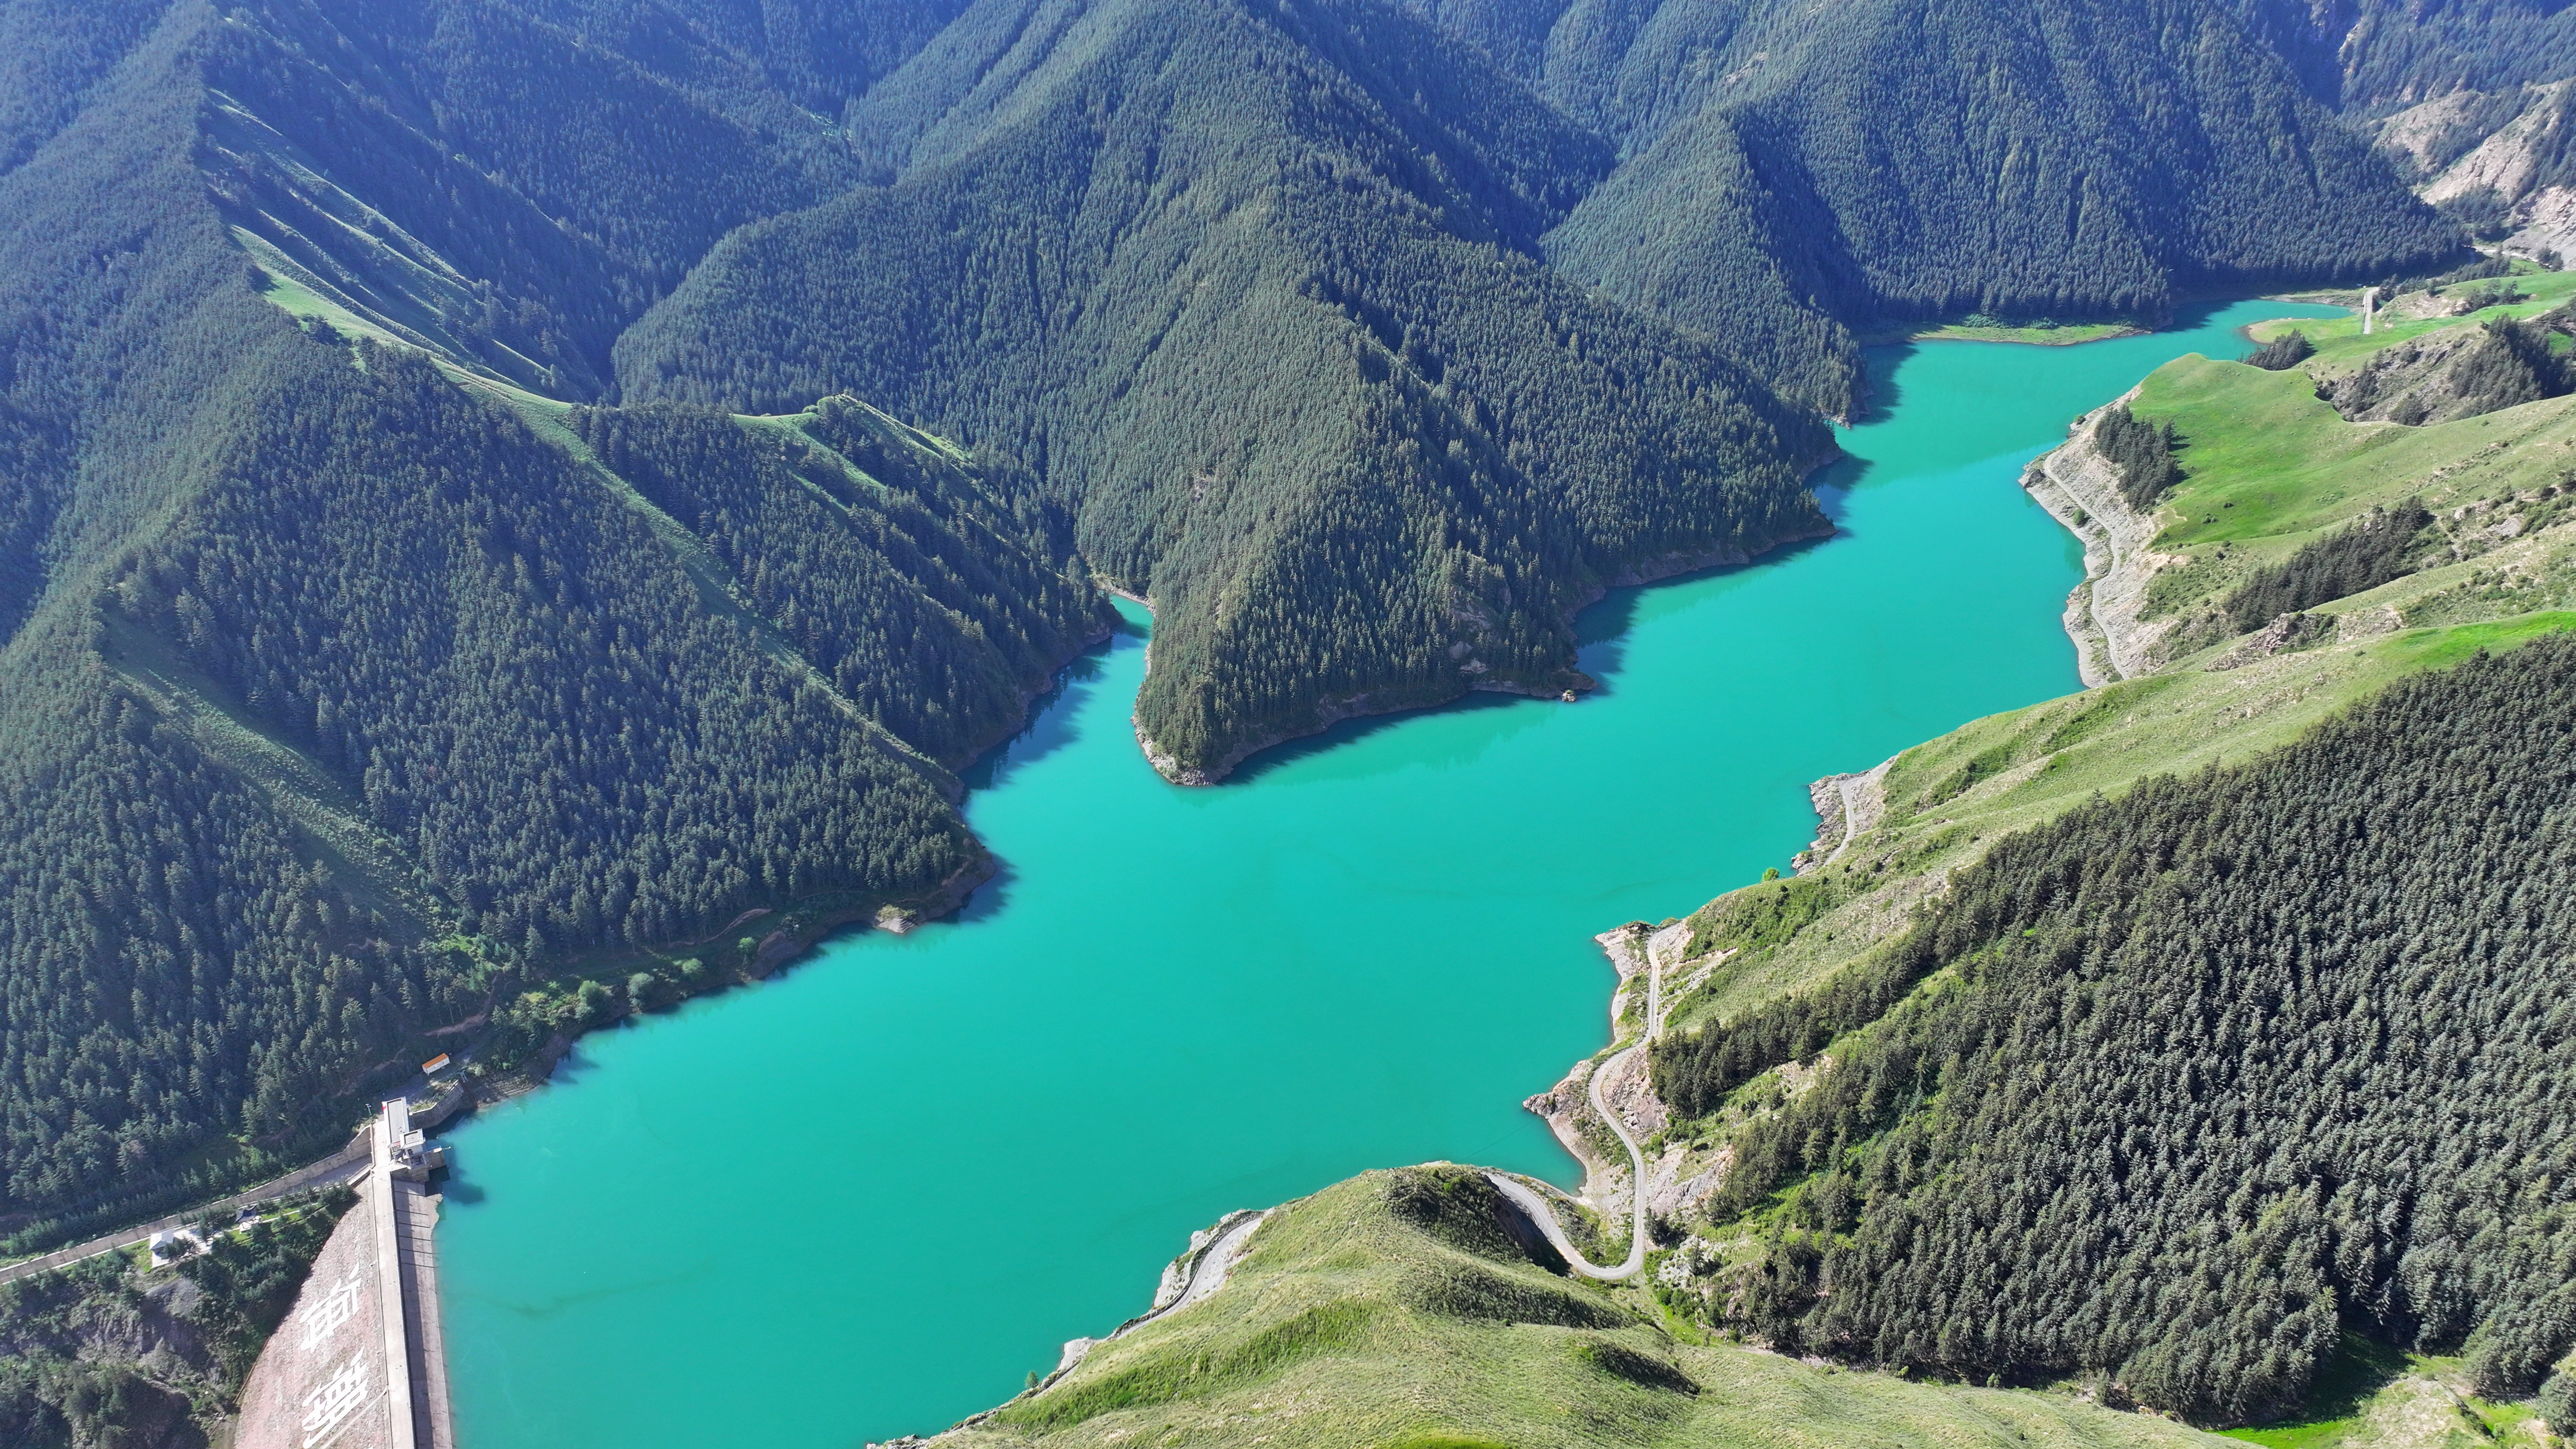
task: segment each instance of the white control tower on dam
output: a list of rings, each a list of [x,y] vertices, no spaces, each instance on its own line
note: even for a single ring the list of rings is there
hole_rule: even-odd
[[[430,1171],[444,1162],[444,1148],[429,1144],[413,1127],[406,1099],[384,1101],[374,1127],[373,1164],[360,1186],[360,1203],[343,1218],[314,1264],[296,1304],[265,1348],[246,1385],[233,1449],[454,1449],[432,1235],[439,1200],[425,1188]]]

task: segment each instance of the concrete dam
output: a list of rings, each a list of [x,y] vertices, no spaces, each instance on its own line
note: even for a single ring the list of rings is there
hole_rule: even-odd
[[[315,1261],[298,1301],[268,1343],[246,1383],[233,1449],[455,1449],[432,1235],[440,1202],[426,1182],[445,1154],[414,1126],[407,1099],[384,1101],[372,1128],[372,1163],[359,1185],[359,1203],[343,1217]]]

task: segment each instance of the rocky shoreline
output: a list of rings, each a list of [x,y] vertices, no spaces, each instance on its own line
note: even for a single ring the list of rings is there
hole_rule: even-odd
[[[1828,776],[1811,783],[1808,793],[1821,822],[1818,834],[1808,848],[1793,858],[1793,871],[1803,876],[1832,863],[1857,839],[1875,827],[1886,811],[1885,778],[1898,757],[1892,757],[1867,771]]]
[[[2023,488],[2084,545],[2085,579],[2070,593],[2063,618],[2066,630],[2077,646],[2081,680],[2088,689],[2151,672],[2172,621],[2145,621],[2147,586],[2157,572],[2185,560],[2153,552],[2150,546],[2160,529],[2153,513],[2139,513],[2122,495],[2116,468],[2093,444],[2104,415],[2138,395],[2135,387],[2120,398],[2075,420],[2067,442],[2032,463],[2022,477]]]
[[[1556,1085],[1523,1101],[1524,1108],[1539,1116],[1586,1171],[1578,1202],[1614,1219],[1632,1211],[1635,1189],[1624,1149],[1592,1109],[1590,1088],[1595,1072],[1610,1071],[1600,1084],[1601,1103],[1646,1147],[1672,1122],[1672,1113],[1653,1090],[1649,1053],[1637,1052],[1620,1059],[1607,1047],[1603,1053],[1576,1063]],[[1658,929],[1636,921],[1595,937],[1621,978],[1611,1000],[1613,1047],[1637,1034],[1661,1035],[1663,1011],[1650,1009],[1655,995],[1670,1001],[1724,958],[1724,952],[1701,958],[1678,959],[1692,937],[1687,919]],[[1702,1202],[1721,1183],[1729,1158],[1726,1150],[1696,1154],[1689,1143],[1679,1143],[1644,1152],[1646,1211],[1655,1217],[1675,1217]],[[1649,952],[1668,960],[1671,979],[1661,993],[1632,990],[1651,968]]]

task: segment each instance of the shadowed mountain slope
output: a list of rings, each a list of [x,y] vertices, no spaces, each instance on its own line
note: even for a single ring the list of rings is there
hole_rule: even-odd
[[[2194,0],[2086,0],[2040,7],[1935,6],[1887,0],[1842,9],[1824,26],[1794,7],[1669,0],[1618,26],[1588,5],[1567,10],[1534,72],[1539,91],[1618,138],[1628,161],[1549,241],[1561,268],[1689,325],[1728,334],[1745,326],[1728,312],[1749,287],[1776,284],[1865,331],[1975,311],[2008,319],[2116,317],[2160,322],[2178,293],[2384,273],[2444,258],[2459,243],[2227,8]],[[1735,218],[1749,213],[1763,223],[1749,247]]]
[[[2430,6],[2388,0],[2345,0],[2316,6],[2295,0],[2237,0],[2250,28],[2287,59],[2313,96],[2357,116],[2372,116],[2462,90],[2489,91],[2576,76],[2576,14],[2548,0],[2456,0]]]

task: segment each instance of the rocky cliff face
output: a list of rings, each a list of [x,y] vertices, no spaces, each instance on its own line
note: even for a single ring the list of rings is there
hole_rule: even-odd
[[[2519,256],[2576,255],[2576,167],[2568,160],[2570,140],[2576,140],[2576,79],[2488,92],[2457,90],[2392,115],[2379,127],[2379,149],[2415,177],[2424,200],[2487,222],[2489,236],[2504,232],[2503,249]]]
[[[2416,426],[2452,421],[2565,394],[2576,378],[2552,349],[2551,330],[2567,325],[2564,317],[2554,313],[2531,321],[2499,321],[2483,327],[2454,327],[2401,342],[2373,355],[2361,367],[2323,381],[2318,392],[2350,421],[2388,421]]]
[[[1802,876],[1829,864],[1855,839],[1874,828],[1885,812],[1885,777],[1895,762],[1893,757],[1868,771],[1833,775],[1810,783],[1810,799],[1819,817],[1819,831],[1809,848],[1794,858],[1794,871]]]

